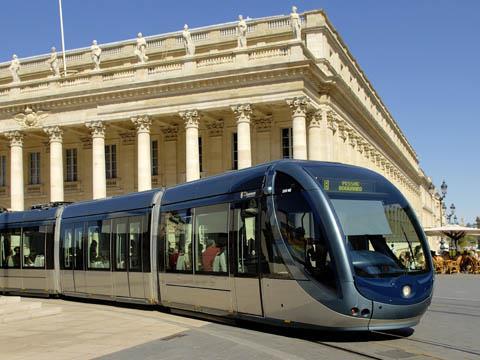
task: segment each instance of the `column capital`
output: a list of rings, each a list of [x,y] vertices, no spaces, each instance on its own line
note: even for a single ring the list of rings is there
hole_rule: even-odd
[[[336,118],[335,113],[331,110],[325,110],[324,115],[326,117],[327,125],[330,130],[335,133],[338,129],[338,122]]]
[[[151,119],[146,115],[142,116],[134,117],[131,118],[132,123],[136,126],[137,132],[138,133],[146,132],[150,133],[150,127],[152,123]]]
[[[89,129],[90,129],[92,137],[94,138],[99,137],[104,138],[105,136],[105,130],[106,128],[103,121],[93,121],[85,123],[85,126]]]
[[[47,126],[49,127],[44,127],[43,130],[49,137],[49,141],[50,143],[55,142],[62,142],[63,140],[63,131],[60,126]]]
[[[307,110],[307,108],[310,102],[309,98],[305,96],[300,96],[302,97],[295,97],[290,99],[286,99],[286,101],[292,112],[292,116],[306,116]]]
[[[162,128],[162,132],[164,136],[165,141],[176,141],[178,137],[178,133],[179,129],[178,125],[175,124],[175,125]]]
[[[321,109],[317,109],[313,111],[307,113],[308,123],[308,127],[311,128],[320,127],[323,115],[323,110]]]
[[[199,112],[196,110],[189,110],[185,111],[179,112],[180,117],[184,120],[185,124],[185,128],[190,128],[195,127],[193,128],[198,128],[199,124],[200,116]]]
[[[235,105],[231,106],[231,110],[233,111],[237,124],[242,122],[246,122],[250,123],[251,117],[253,110],[252,105],[250,104],[237,104],[239,105]]]
[[[5,132],[4,135],[10,142],[10,146],[18,146],[22,147],[23,145],[24,133],[16,130],[14,131]]]

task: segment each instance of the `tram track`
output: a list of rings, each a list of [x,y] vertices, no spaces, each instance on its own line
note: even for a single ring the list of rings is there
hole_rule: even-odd
[[[373,333],[378,335],[385,336],[389,337],[393,339],[401,339],[410,342],[420,343],[423,344],[438,347],[455,351],[467,354],[478,356],[480,357],[480,351],[477,351],[459,347],[456,347],[451,345],[433,341],[422,339],[414,338],[382,331],[370,331]]]

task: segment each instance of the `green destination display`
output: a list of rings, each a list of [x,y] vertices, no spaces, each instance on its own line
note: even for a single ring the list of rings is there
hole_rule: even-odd
[[[324,190],[328,192],[348,192],[353,193],[372,192],[374,187],[372,183],[356,180],[326,179],[321,179],[320,181]]]

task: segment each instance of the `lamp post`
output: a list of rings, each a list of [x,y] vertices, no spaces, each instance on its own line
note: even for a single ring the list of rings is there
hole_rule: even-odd
[[[448,216],[448,220],[449,224],[454,224],[456,219],[455,211],[456,209],[455,205],[452,203],[450,207],[450,214]]]
[[[440,204],[440,227],[443,226],[443,214],[446,214],[446,206],[443,200],[445,199],[447,192],[448,186],[445,181],[444,179],[443,181],[440,188],[441,189]],[[443,235],[440,240],[440,249],[442,252],[446,250],[445,245],[445,241],[443,237]]]

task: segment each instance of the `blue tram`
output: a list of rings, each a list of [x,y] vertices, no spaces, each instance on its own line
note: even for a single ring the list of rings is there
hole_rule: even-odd
[[[367,169],[342,164],[307,161],[281,160],[164,189],[157,189],[110,198],[19,212],[0,213],[0,292],[60,295],[159,305],[181,312],[192,312],[236,319],[245,319],[282,325],[340,330],[373,330],[402,328],[416,325],[431,302],[434,281],[433,268],[427,241],[411,207],[399,191],[383,177]]]

